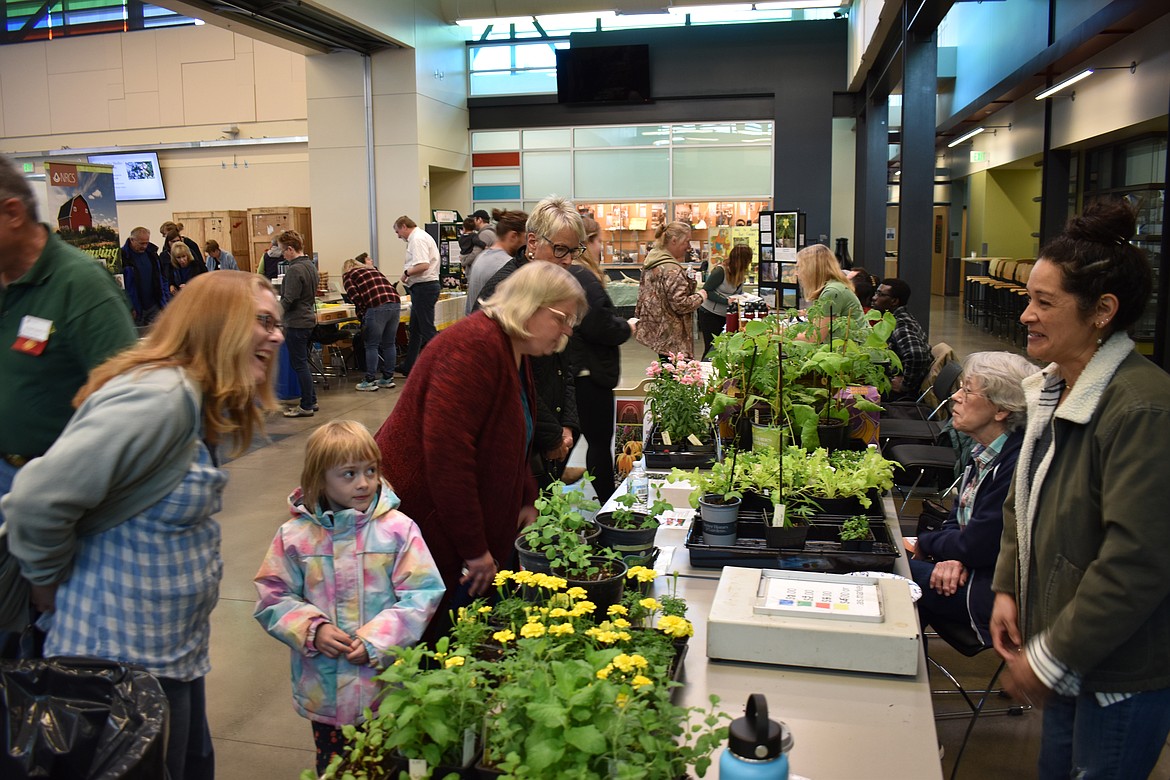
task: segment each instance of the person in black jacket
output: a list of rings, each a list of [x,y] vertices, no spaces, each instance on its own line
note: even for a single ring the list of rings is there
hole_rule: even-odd
[[[569,349],[575,384],[578,417],[581,431],[587,443],[586,468],[594,478],[593,485],[599,501],[604,503],[615,491],[615,481],[612,442],[615,430],[614,389],[621,377],[620,346],[631,337],[636,323],[619,317],[605,289],[606,278],[598,263],[601,253],[600,226],[591,218],[583,218],[586,251],[569,270],[584,289],[589,311],[574,330]]]
[[[969,623],[985,644],[991,644],[989,625],[994,598],[990,588],[1003,530],[1003,505],[1012,480],[1023,437],[1026,403],[1021,382],[1039,369],[1022,356],[1004,352],[983,352],[970,355],[964,364],[961,386],[953,395],[953,427],[975,439],[972,464],[967,467],[960,484],[959,495],[945,524],[937,531],[920,535],[910,567],[913,579],[921,586],[923,594],[917,605],[923,627],[936,619]]]

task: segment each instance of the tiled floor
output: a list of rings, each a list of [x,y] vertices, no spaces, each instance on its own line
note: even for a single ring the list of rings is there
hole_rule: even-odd
[[[212,671],[208,679],[209,716],[217,752],[219,780],[291,780],[314,763],[310,725],[294,713],[291,702],[287,648],[264,633],[251,617],[255,595],[251,580],[275,531],[286,515],[286,497],[299,482],[304,442],[310,431],[325,420],[344,418],[357,420],[376,431],[389,414],[402,387],[370,393],[356,393],[352,382],[338,386],[335,381],[329,388],[319,388],[321,411],[313,418],[287,419],[278,416],[268,423],[274,441],[232,461],[227,467],[231,477],[218,518],[222,526],[225,569],[220,602],[212,617]],[[990,718],[978,724],[964,760],[962,778],[997,777],[1003,780],[1032,777],[1040,719],[1036,712],[1020,718]],[[961,320],[955,298],[934,298],[932,341],[947,340],[961,356],[978,350],[1012,348]],[[623,386],[633,386],[654,354],[638,344],[623,347]],[[962,722],[941,723],[938,734],[945,749],[944,770],[948,773],[964,729]],[[977,670],[984,680],[991,675],[991,652],[973,660],[952,657],[948,667]],[[583,465],[583,454],[575,451],[572,462]],[[1156,777],[1169,777],[1170,769]]]

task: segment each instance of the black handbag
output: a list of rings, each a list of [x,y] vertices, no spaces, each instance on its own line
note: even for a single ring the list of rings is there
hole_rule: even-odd
[[[30,583],[22,576],[18,560],[8,550],[7,527],[0,524],[0,631],[20,632],[28,625],[30,616]]]

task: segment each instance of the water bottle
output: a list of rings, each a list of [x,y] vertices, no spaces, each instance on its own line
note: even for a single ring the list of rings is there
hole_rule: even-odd
[[[748,698],[745,717],[735,719],[730,725],[728,746],[721,755],[719,765],[720,780],[789,780],[789,764],[787,754],[793,746],[792,735],[784,723],[769,720],[766,700],[763,694],[755,693]]]
[[[648,504],[649,490],[649,478],[645,468],[645,463],[644,458],[636,461],[631,470],[629,477],[628,489],[631,494],[634,495],[638,502],[645,505]]]

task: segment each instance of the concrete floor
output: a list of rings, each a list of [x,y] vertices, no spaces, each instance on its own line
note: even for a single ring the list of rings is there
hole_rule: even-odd
[[[251,617],[255,595],[251,580],[275,532],[286,516],[286,497],[298,484],[305,441],[312,428],[330,419],[355,419],[376,431],[391,411],[402,387],[370,393],[354,392],[354,383],[361,378],[355,373],[347,383],[318,388],[321,411],[313,418],[287,419],[279,416],[269,420],[268,431],[272,441],[227,464],[231,477],[218,518],[223,528],[224,575],[218,608],[212,613],[211,672],[208,678],[209,717],[217,753],[219,780],[294,780],[304,768],[312,767],[314,758],[310,726],[292,710],[287,648],[264,633]],[[1021,717],[994,717],[978,722],[966,753],[959,777],[1008,780],[1033,778],[1040,726],[1040,713],[1030,712]],[[962,321],[956,298],[932,300],[931,341],[946,340],[961,356],[984,349],[1017,349]],[[986,681],[994,670],[993,652],[967,660],[943,647],[938,656],[967,684]],[[634,342],[623,347],[623,388],[637,384],[654,354]],[[943,772],[948,776],[966,724],[960,720],[939,724],[939,740],[944,749]],[[1170,778],[1170,762],[1165,757],[1153,777]],[[572,456],[573,465],[583,465],[583,445]]]

